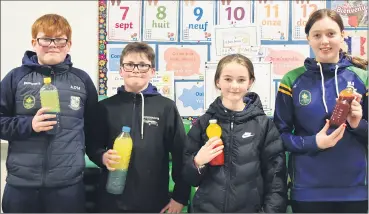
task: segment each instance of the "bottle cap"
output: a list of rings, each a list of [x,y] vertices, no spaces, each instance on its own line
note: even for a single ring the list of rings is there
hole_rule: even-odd
[[[123,126],[122,128],[122,132],[130,132],[131,128],[127,126]]]
[[[217,123],[217,119],[212,119],[208,121],[210,122],[208,123],[212,124],[216,124]]]
[[[44,84],[48,84],[51,83],[51,78],[49,77],[45,77],[44,80]]]

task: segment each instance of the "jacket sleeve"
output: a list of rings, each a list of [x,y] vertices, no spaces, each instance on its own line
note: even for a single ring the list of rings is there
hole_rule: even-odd
[[[168,142],[170,145],[170,151],[172,155],[172,177],[175,184],[174,187],[172,198],[176,201],[184,205],[188,204],[190,192],[192,187],[182,179],[181,173],[183,166],[183,156],[182,156],[184,148],[185,143],[187,138],[183,124],[182,120],[176,107],[174,103],[169,111],[167,117],[167,121],[169,124],[172,123],[172,125],[167,126],[167,130],[166,135],[171,136]]]
[[[14,115],[15,105],[15,93],[17,85],[17,81],[19,81],[15,75],[19,70],[14,70],[9,72],[0,83],[1,92],[0,90],[1,97],[0,106],[0,115],[1,139],[9,141],[16,140],[20,140],[29,138],[30,136],[37,133],[33,131],[32,124],[33,116],[18,115]]]
[[[106,168],[102,161],[103,155],[106,151],[107,146],[107,142],[109,142],[108,129],[107,118],[108,118],[107,114],[107,110],[101,102],[100,101],[97,105],[96,110],[97,113],[94,115],[95,119],[93,124],[89,124],[91,129],[89,133],[88,141],[87,139],[86,142],[86,152],[90,160],[94,163],[101,168]]]
[[[368,144],[368,92],[366,92],[363,96],[362,104],[363,116],[358,126],[354,129],[350,128],[348,122],[348,131],[352,132],[355,136],[357,136],[360,141],[366,144]]]
[[[84,123],[85,143],[86,147],[92,142],[94,141],[94,132],[96,132],[96,124],[99,124],[97,120],[98,110],[97,111],[98,103],[98,98],[96,89],[92,81],[88,75],[85,81],[85,85],[87,92],[87,97],[85,105],[84,118]]]
[[[297,136],[293,134],[294,126],[293,122],[294,120],[293,116],[294,108],[292,95],[292,91],[288,83],[287,77],[284,77],[281,82],[278,91],[275,103],[274,121],[281,135],[282,140],[288,152],[303,153],[313,153],[319,151],[316,141],[316,135],[308,136]]]
[[[280,139],[278,131],[272,121],[268,119],[265,137],[263,146],[261,150],[261,170],[263,178],[264,185],[264,198],[263,211],[269,213],[285,213],[287,206],[287,190],[288,192],[287,183],[287,176],[286,157],[284,149],[282,140]]]
[[[199,172],[194,162],[194,158],[198,152],[204,144],[204,143],[201,136],[202,136],[202,130],[201,126],[200,121],[202,117],[200,117],[191,128],[189,132],[188,133],[188,138],[185,146],[184,155],[184,168],[182,173],[185,180],[193,186],[198,187],[200,184],[202,180],[207,173],[208,169],[207,165],[206,164],[205,168],[201,169],[201,175]]]

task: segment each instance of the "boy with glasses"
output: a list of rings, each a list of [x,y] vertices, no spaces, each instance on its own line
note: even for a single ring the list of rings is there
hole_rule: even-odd
[[[93,119],[96,115],[97,99],[97,91],[88,74],[83,71],[72,66],[71,58],[68,53],[71,46],[71,27],[64,17],[54,14],[47,14],[37,19],[32,26],[32,44],[34,51],[26,51],[22,61],[22,66],[15,68],[5,76],[1,83],[1,100],[0,104],[1,126],[1,139],[7,140],[9,144],[6,164],[8,173],[2,203],[4,213],[17,213],[30,212],[34,213],[49,212],[67,212],[72,213],[85,211],[85,195],[83,180],[83,173],[85,166],[85,142],[93,141],[90,138],[93,131]],[[51,77],[51,82],[58,90],[60,105],[60,116],[58,121],[60,128],[56,134],[47,133],[57,123],[55,114],[50,114],[47,108],[41,108],[40,97],[40,89],[43,85],[44,77]]]
[[[190,186],[183,181],[181,174],[183,162],[182,157],[186,136],[181,118],[174,102],[158,93],[156,88],[149,82],[155,73],[155,54],[152,48],[144,43],[137,42],[128,44],[122,52],[120,59],[120,74],[124,80],[124,86],[120,87],[117,94],[100,102],[99,103],[96,127],[96,131],[93,144],[89,144],[86,151],[89,157],[94,163],[103,168],[101,183],[101,192],[99,202],[99,212],[146,212],[157,213],[162,212],[179,213],[189,200]],[[131,126],[131,136],[133,140],[133,148],[124,191],[121,195],[113,195],[105,191],[108,173],[115,169],[110,166],[120,160],[116,152],[112,149],[114,141],[123,126]],[[168,196],[169,176],[169,151],[172,155],[173,165],[173,178],[175,185],[172,197]]]

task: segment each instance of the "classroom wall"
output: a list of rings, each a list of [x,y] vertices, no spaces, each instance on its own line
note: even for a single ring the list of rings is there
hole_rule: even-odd
[[[70,53],[75,67],[85,70],[90,76],[97,87],[98,59],[98,26],[97,22],[98,18],[98,1],[1,1],[1,80],[12,69],[21,65],[23,55],[26,50],[32,50],[31,41],[31,26],[36,19],[44,14],[51,13],[56,13],[65,17],[69,22],[72,27],[72,45]],[[7,145],[6,141],[1,141],[1,197],[3,192],[6,175],[6,170],[5,163],[7,151]]]

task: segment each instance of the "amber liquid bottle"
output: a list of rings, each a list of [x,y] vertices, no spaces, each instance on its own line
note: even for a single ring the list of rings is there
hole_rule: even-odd
[[[337,101],[331,117],[330,120],[330,126],[333,127],[338,127],[342,124],[346,122],[347,117],[349,113],[352,100],[355,98],[354,93],[355,91],[353,82],[348,82],[348,84],[346,88],[340,92],[339,97]]]

